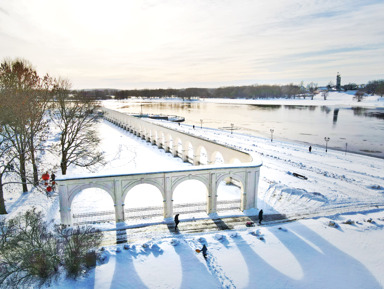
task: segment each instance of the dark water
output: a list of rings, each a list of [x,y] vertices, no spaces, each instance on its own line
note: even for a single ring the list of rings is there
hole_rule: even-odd
[[[234,127],[236,132],[243,133],[270,138],[273,128],[273,138],[277,140],[285,140],[310,144],[314,146],[325,146],[325,137],[329,137],[328,147],[336,149],[356,152],[384,158],[384,109],[370,108],[338,108],[323,106],[298,106],[276,105],[252,105],[224,104],[197,102],[173,103],[168,102],[162,103],[144,102],[142,103],[124,103],[124,112],[131,113],[140,113],[176,115],[185,117],[185,124],[201,127],[201,120],[204,127],[228,129]]]

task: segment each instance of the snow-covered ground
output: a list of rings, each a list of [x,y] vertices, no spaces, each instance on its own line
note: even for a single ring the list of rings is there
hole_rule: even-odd
[[[235,230],[210,233],[184,234],[181,226],[180,234],[155,235],[151,240],[145,239],[129,244],[129,249],[125,250],[122,245],[108,246],[103,253],[105,260],[78,281],[62,279],[53,288],[384,288],[384,229],[384,160],[355,154],[316,148],[309,154],[307,146],[246,135],[233,134],[211,129],[194,129],[189,126],[160,122],[161,124],[224,143],[259,156],[263,162],[259,187],[258,209],[263,209],[265,214],[282,213],[297,221],[286,223],[274,223],[248,228],[244,225],[237,226]],[[97,174],[121,174],[135,170],[160,170],[185,167],[189,165],[117,127],[103,120],[98,127],[102,140],[101,148],[106,152],[107,166],[95,168]],[[45,211],[48,218],[59,222],[58,198],[47,199],[43,194],[36,192],[20,195],[14,192],[5,196],[10,216],[33,205]],[[80,212],[86,210],[113,210],[113,204],[106,192],[87,190],[77,196],[72,209]],[[143,185],[128,195],[126,202],[132,206],[143,206],[143,197],[153,205],[162,203],[158,191]],[[199,183],[191,181],[178,188],[175,194],[175,203],[204,201],[205,195],[199,193]],[[223,186],[221,196],[226,199],[237,197],[239,193],[234,187]],[[207,244],[209,256],[207,261],[194,250],[202,247],[203,243]],[[77,168],[71,168],[69,174],[79,176],[89,173]],[[56,161],[54,156],[47,156],[45,162],[47,167]],[[307,180],[294,177],[293,172],[306,176]],[[92,198],[92,203],[85,205],[84,198]],[[328,226],[331,220],[337,223],[336,227]],[[181,214],[182,224],[188,216]],[[349,219],[351,224],[344,224]]]
[[[209,102],[244,104],[272,105],[280,104],[278,105],[303,105],[326,106],[349,107],[384,107],[384,98],[377,95],[370,95],[364,96],[359,103],[355,97],[356,91],[339,92],[335,91],[330,91],[325,100],[322,93],[315,94],[313,98],[309,97],[303,98],[304,97],[299,97],[287,99],[278,99],[270,98],[249,100],[251,99],[204,99],[204,101]]]

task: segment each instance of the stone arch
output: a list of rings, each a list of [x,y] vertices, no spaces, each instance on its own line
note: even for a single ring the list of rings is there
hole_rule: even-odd
[[[239,195],[239,199],[238,207],[239,205],[239,210],[242,210],[242,205],[244,201],[244,196],[245,180],[243,176],[237,174],[227,173],[226,173],[217,178],[216,185],[216,201],[219,207],[222,200],[221,196],[223,195],[223,192],[218,188],[224,184],[228,185],[232,185],[239,188],[238,195]],[[231,199],[235,200],[236,198],[231,197],[229,192],[225,199]],[[233,192],[234,190],[236,193],[236,188],[227,188]],[[221,209],[217,208],[218,212]]]
[[[193,163],[194,155],[194,147],[192,142],[188,140],[187,140],[183,142],[183,147],[182,145],[183,151],[183,156],[182,158],[184,162],[188,162]]]
[[[173,138],[172,134],[168,132],[166,135],[165,153],[166,152],[174,153],[173,152],[174,148],[173,147]]]
[[[183,151],[183,143],[181,138],[176,136],[175,141],[173,145],[174,147],[174,151],[173,155],[177,157],[178,156],[182,157]]]
[[[124,212],[125,220],[128,220],[132,217],[139,215],[141,215],[140,212],[144,212],[147,214],[141,217],[146,219],[159,218],[163,218],[165,209],[165,204],[163,196],[157,187],[151,184],[145,183],[141,183],[135,185],[128,191],[123,200],[124,208]],[[155,212],[159,215],[154,215]]]
[[[210,164],[220,164],[225,163],[225,161],[224,157],[222,153],[218,151],[214,151],[208,158],[209,158],[208,160]],[[218,160],[222,160],[223,161],[218,161]]]
[[[116,204],[116,200],[112,192],[111,193],[111,188],[107,185],[106,184],[90,183],[86,183],[77,186],[71,189],[70,193],[68,195],[68,206],[71,207],[73,199],[74,199],[77,194],[84,190],[89,189],[96,188],[101,189],[105,191],[110,195],[114,203],[115,204]]]
[[[206,149],[203,145],[199,145],[196,151],[195,158],[197,159],[194,162],[194,164],[198,165],[202,164],[203,165],[208,164],[209,159],[208,158],[208,153]]]
[[[172,186],[172,193],[171,191],[172,198],[173,214],[180,213],[184,216],[190,214],[196,215],[196,213],[201,214],[202,212],[209,213],[210,207],[210,201],[211,197],[209,189],[209,186],[204,178],[197,176],[190,176],[188,177],[183,177],[177,180]],[[195,191],[196,187],[200,187],[202,190]],[[189,188],[193,188],[195,189],[192,193]],[[190,182],[194,182],[193,186],[190,185]],[[197,207],[198,212],[195,211]]]
[[[229,162],[231,164],[237,164],[241,165],[242,163],[238,158],[234,157],[235,158],[231,158]]]
[[[164,131],[160,130],[159,133],[159,138],[158,136],[159,141],[157,145],[159,149],[160,148],[165,148],[166,144],[166,133]]]
[[[69,216],[71,223],[76,224],[100,222],[102,223],[106,222],[110,222],[114,223],[118,221],[116,213],[116,201],[112,194],[103,186],[81,186],[81,190],[79,187],[71,194],[69,204]]]
[[[134,187],[140,184],[146,184],[155,186],[160,192],[163,198],[164,201],[165,197],[165,192],[164,192],[162,184],[160,184],[160,183],[150,179],[141,179],[132,182],[122,188],[123,193],[122,196],[122,200],[126,200],[125,199],[129,191]]]

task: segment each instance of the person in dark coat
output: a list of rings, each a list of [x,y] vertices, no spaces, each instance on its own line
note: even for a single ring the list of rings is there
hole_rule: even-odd
[[[311,145],[310,147],[309,145],[309,151],[311,154],[312,149]]]
[[[261,209],[259,213],[259,223],[260,225],[263,219],[263,210]]]
[[[176,223],[175,230],[179,229],[178,228],[179,220],[179,214],[176,214],[174,218],[175,225]]]
[[[51,175],[51,181],[55,181],[55,174],[53,172]]]
[[[206,259],[207,257],[207,248],[205,244],[204,244],[201,250],[202,253],[204,258]]]

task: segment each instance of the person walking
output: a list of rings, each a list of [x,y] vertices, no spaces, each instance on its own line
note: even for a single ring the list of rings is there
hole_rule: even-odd
[[[176,214],[174,218],[174,221],[176,225],[175,226],[175,231],[178,230],[179,218],[179,214]]]
[[[207,248],[205,244],[204,244],[201,250],[202,253],[204,258],[207,259]]]
[[[263,219],[263,210],[261,209],[258,216],[259,216],[259,223],[261,226],[261,223]]]
[[[309,145],[309,151],[311,154],[312,149],[311,145],[310,147]]]

